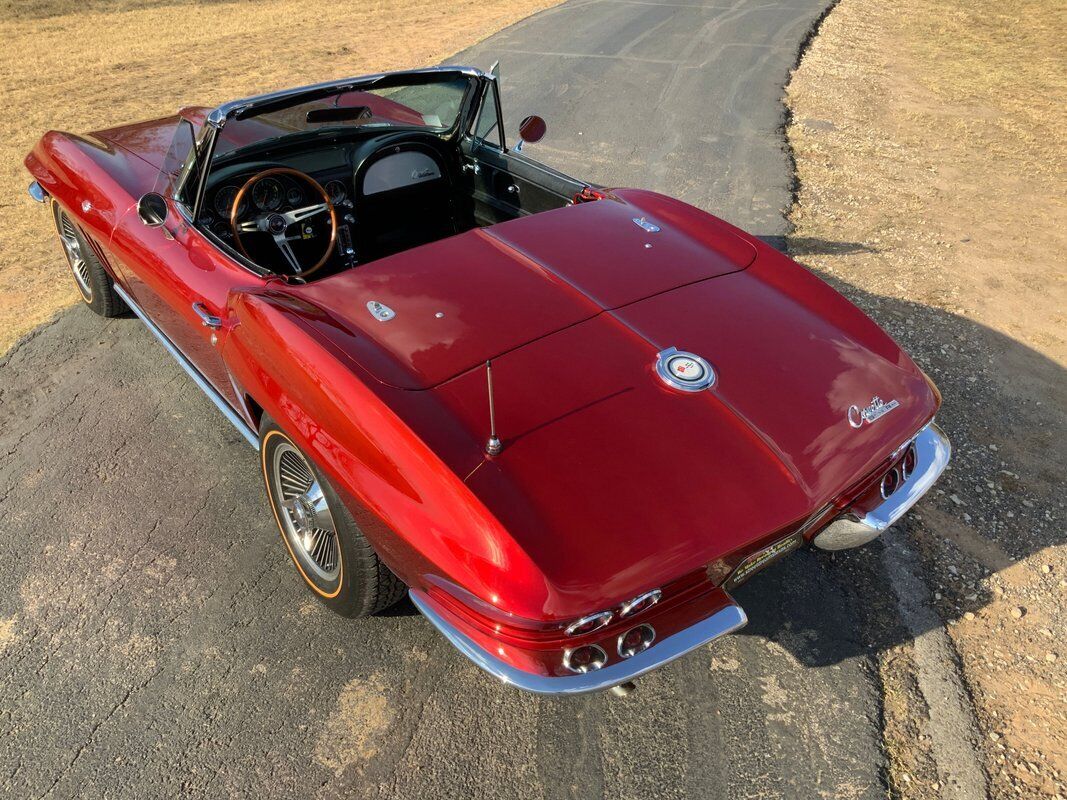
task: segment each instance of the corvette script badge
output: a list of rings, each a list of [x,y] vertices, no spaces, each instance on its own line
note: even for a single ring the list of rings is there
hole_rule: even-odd
[[[875,396],[865,408],[854,405],[850,406],[847,413],[848,422],[854,428],[860,428],[864,423],[871,424],[883,416],[899,406],[899,402],[894,399],[887,402],[882,401],[880,397]]]

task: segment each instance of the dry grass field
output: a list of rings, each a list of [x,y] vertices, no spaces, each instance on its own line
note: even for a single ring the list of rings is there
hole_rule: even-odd
[[[923,557],[938,609],[948,628],[982,735],[979,747],[993,797],[1064,798],[1067,793],[1067,534],[1064,496],[1067,448],[1067,8],[1057,0],[842,0],[825,21],[787,89],[793,120],[788,132],[801,185],[793,214],[792,250],[885,325],[935,378],[946,398],[941,418],[954,437],[953,465],[904,533]],[[924,730],[929,713],[916,686],[911,647],[907,643],[882,655],[886,742],[891,761],[891,793],[901,799],[945,797]]]
[[[79,132],[173,113],[182,105],[208,105],[268,90],[377,71],[431,65],[535,11],[554,4],[553,0],[394,0],[343,2],[327,0],[260,0],[256,2],[189,2],[185,0],[13,0],[0,4],[0,76],[4,100],[0,107],[0,265],[0,354],[6,351],[14,341],[77,299],[74,286],[68,278],[46,214],[26,196],[27,175],[21,161],[38,137],[49,128]]]

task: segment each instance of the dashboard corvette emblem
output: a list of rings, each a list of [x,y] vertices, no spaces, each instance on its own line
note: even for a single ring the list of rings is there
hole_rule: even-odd
[[[847,413],[848,422],[854,428],[860,428],[864,423],[871,424],[900,405],[894,398],[888,402],[883,401],[876,395],[867,406],[861,409],[857,404],[850,406]]]
[[[672,347],[658,353],[655,366],[658,376],[671,387],[688,392],[698,392],[711,386],[716,381],[716,375],[710,364],[704,359],[694,354],[678,350]]]
[[[383,304],[377,301],[369,301],[366,305],[368,310],[374,318],[381,322],[385,322],[393,319],[396,315],[395,311]]]

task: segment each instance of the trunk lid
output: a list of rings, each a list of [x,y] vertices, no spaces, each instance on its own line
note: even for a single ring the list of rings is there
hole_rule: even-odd
[[[380,381],[397,388],[420,390],[435,386],[486,361],[615,308],[684,285],[744,269],[756,257],[753,246],[717,220],[669,198],[637,191],[619,193],[619,198],[570,206],[475,230],[396,254],[305,286],[290,288],[290,292],[325,311],[319,333],[337,343]],[[395,318],[382,323],[367,310],[367,303],[380,303],[395,312]],[[660,229],[650,234],[648,224]]]
[[[559,596],[590,609],[605,607],[709,564],[798,524],[861,478],[931,417],[937,404],[921,372],[871,320],[814,276],[768,248],[755,266],[744,272],[659,294],[566,329],[493,361],[498,430],[505,447],[500,457],[486,461],[469,475],[467,484],[542,569]],[[711,390],[684,394],[665,385],[654,372],[655,354],[671,345],[696,353],[712,363],[718,378]],[[488,433],[484,370],[473,370],[433,390],[470,431]],[[854,429],[846,419],[850,405],[866,406],[874,395],[900,404],[878,421]]]

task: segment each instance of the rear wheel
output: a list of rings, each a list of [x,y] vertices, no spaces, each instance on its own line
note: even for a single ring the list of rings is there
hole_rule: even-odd
[[[52,208],[58,235],[77,288],[84,302],[96,313],[102,316],[111,317],[121,315],[127,311],[126,305],[114,290],[112,280],[75,222],[53,201]]]
[[[261,428],[261,460],[267,492],[284,543],[298,571],[310,588],[323,603],[340,614],[353,617],[376,613],[394,604],[403,597],[406,587],[382,562],[329,482],[296,445],[274,422],[266,418]]]

